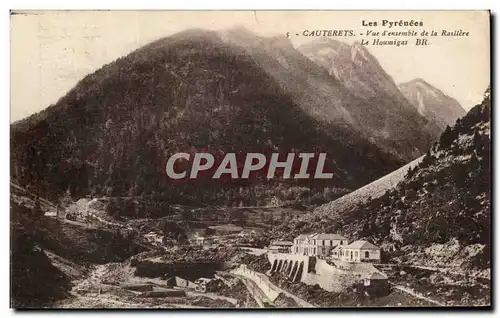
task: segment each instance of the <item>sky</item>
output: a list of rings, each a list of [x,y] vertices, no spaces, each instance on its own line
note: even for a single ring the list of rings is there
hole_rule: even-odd
[[[11,122],[24,118],[53,104],[62,97],[86,75],[150,42],[189,28],[200,28],[218,30],[241,26],[261,36],[291,35],[290,40],[296,46],[316,38],[302,36],[304,30],[354,30],[356,37],[332,37],[347,43],[367,39],[366,30],[382,31],[435,30],[441,35],[442,30],[454,31],[460,29],[469,33],[468,37],[431,37],[429,46],[415,46],[411,37],[408,46],[367,46],[368,50],[377,58],[384,69],[398,83],[421,78],[459,101],[466,110],[479,103],[490,80],[489,35],[489,17],[486,11],[187,11],[32,11],[11,15]],[[391,21],[410,20],[423,22],[424,27],[394,27],[390,29],[380,26],[383,19]],[[363,27],[363,20],[379,23],[377,27]]]

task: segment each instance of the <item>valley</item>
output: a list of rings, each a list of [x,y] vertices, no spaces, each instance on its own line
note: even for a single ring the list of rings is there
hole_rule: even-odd
[[[295,47],[288,39],[278,36],[262,37],[240,27],[219,31],[190,29],[153,41],[87,75],[55,104],[11,125],[11,180],[10,185],[12,306],[16,308],[254,308],[491,306],[491,226],[490,133],[491,111],[489,89],[484,93],[484,101],[466,113],[459,103],[420,78],[398,85],[366,47],[356,42],[349,44],[323,37]],[[316,169],[309,169],[307,154],[319,154]],[[277,162],[278,158],[293,158],[298,153],[302,164]]]
[[[387,274],[392,285],[388,295],[366,297],[349,288],[349,283],[342,292],[331,292],[299,282],[290,282],[283,274],[270,272],[272,265],[267,259],[271,240],[269,224],[263,224],[261,219],[249,219],[240,226],[229,226],[216,221],[209,223],[200,211],[187,221],[181,216],[194,208],[177,206],[179,213],[168,218],[154,219],[128,219],[117,220],[107,215],[103,203],[111,198],[102,198],[98,200],[80,200],[56,213],[49,201],[44,200],[45,215],[36,222],[49,237],[40,241],[40,246],[54,267],[70,282],[63,297],[51,301],[45,305],[51,308],[253,308],[285,307],[378,306],[442,306],[480,305],[489,291],[489,278],[477,278],[462,276],[453,268],[436,268],[400,263],[383,264],[375,266]],[[264,210],[277,216],[283,214],[299,217],[307,212],[281,207],[245,207],[246,212]],[[12,190],[16,201],[28,206],[36,206],[36,197],[29,195],[29,191],[13,185]],[[102,252],[92,253],[92,241],[107,231],[115,234],[105,240],[111,244]],[[213,281],[209,291],[201,291],[195,282],[201,277]],[[210,207],[211,215],[218,209],[221,216],[227,208]],[[165,233],[168,223],[171,233]],[[242,266],[249,269],[241,271]]]

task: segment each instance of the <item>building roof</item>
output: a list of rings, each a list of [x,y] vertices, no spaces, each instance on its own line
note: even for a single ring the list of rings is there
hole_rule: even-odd
[[[327,240],[347,240],[346,238],[341,235],[332,233],[319,233],[317,234],[316,234],[311,237],[312,239]]]
[[[268,248],[270,250],[279,250],[280,247],[278,246],[273,245]]]
[[[203,283],[207,283],[213,280],[209,278],[205,278],[201,277],[202,278],[198,278],[196,281],[196,282]]]
[[[334,251],[338,251],[342,250],[344,246],[342,245],[337,245],[332,249],[332,253]]]
[[[271,245],[280,246],[293,246],[293,242],[287,241],[276,241],[271,244]]]
[[[376,249],[378,250],[380,248],[369,242],[361,240],[359,240],[352,243],[347,246],[348,248],[367,249]]]
[[[298,236],[294,239],[303,240],[307,238],[307,235],[302,234]]]
[[[368,274],[364,277],[365,279],[376,280],[384,280],[388,279],[386,275],[380,272],[373,272]]]

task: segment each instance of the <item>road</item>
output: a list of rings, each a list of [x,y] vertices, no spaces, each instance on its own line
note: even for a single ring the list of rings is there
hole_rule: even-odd
[[[265,303],[271,303],[271,302],[266,296],[260,288],[252,280],[242,277],[238,277],[245,285],[247,289],[252,296],[256,302],[261,308],[265,308],[264,302]]]
[[[311,308],[315,306],[300,298],[288,292],[273,284],[269,279],[267,275],[257,272],[251,270],[241,265],[238,269],[231,272],[232,273],[241,277],[241,276],[255,283],[272,303],[278,296],[281,293],[295,300],[297,304],[302,307],[307,308]]]
[[[404,267],[408,267],[418,269],[427,270],[435,272],[440,272],[444,274],[449,274],[449,273],[463,276],[467,274],[463,272],[462,272],[455,267],[434,267],[421,265],[407,264],[401,264],[397,263],[399,264],[378,264],[374,266],[377,267],[402,267],[402,270],[404,270]],[[483,286],[486,287],[486,285]]]

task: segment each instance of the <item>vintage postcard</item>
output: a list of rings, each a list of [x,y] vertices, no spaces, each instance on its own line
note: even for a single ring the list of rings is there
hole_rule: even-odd
[[[10,221],[11,233],[11,308],[240,308],[461,307],[491,308],[491,198],[490,11],[11,11]]]

